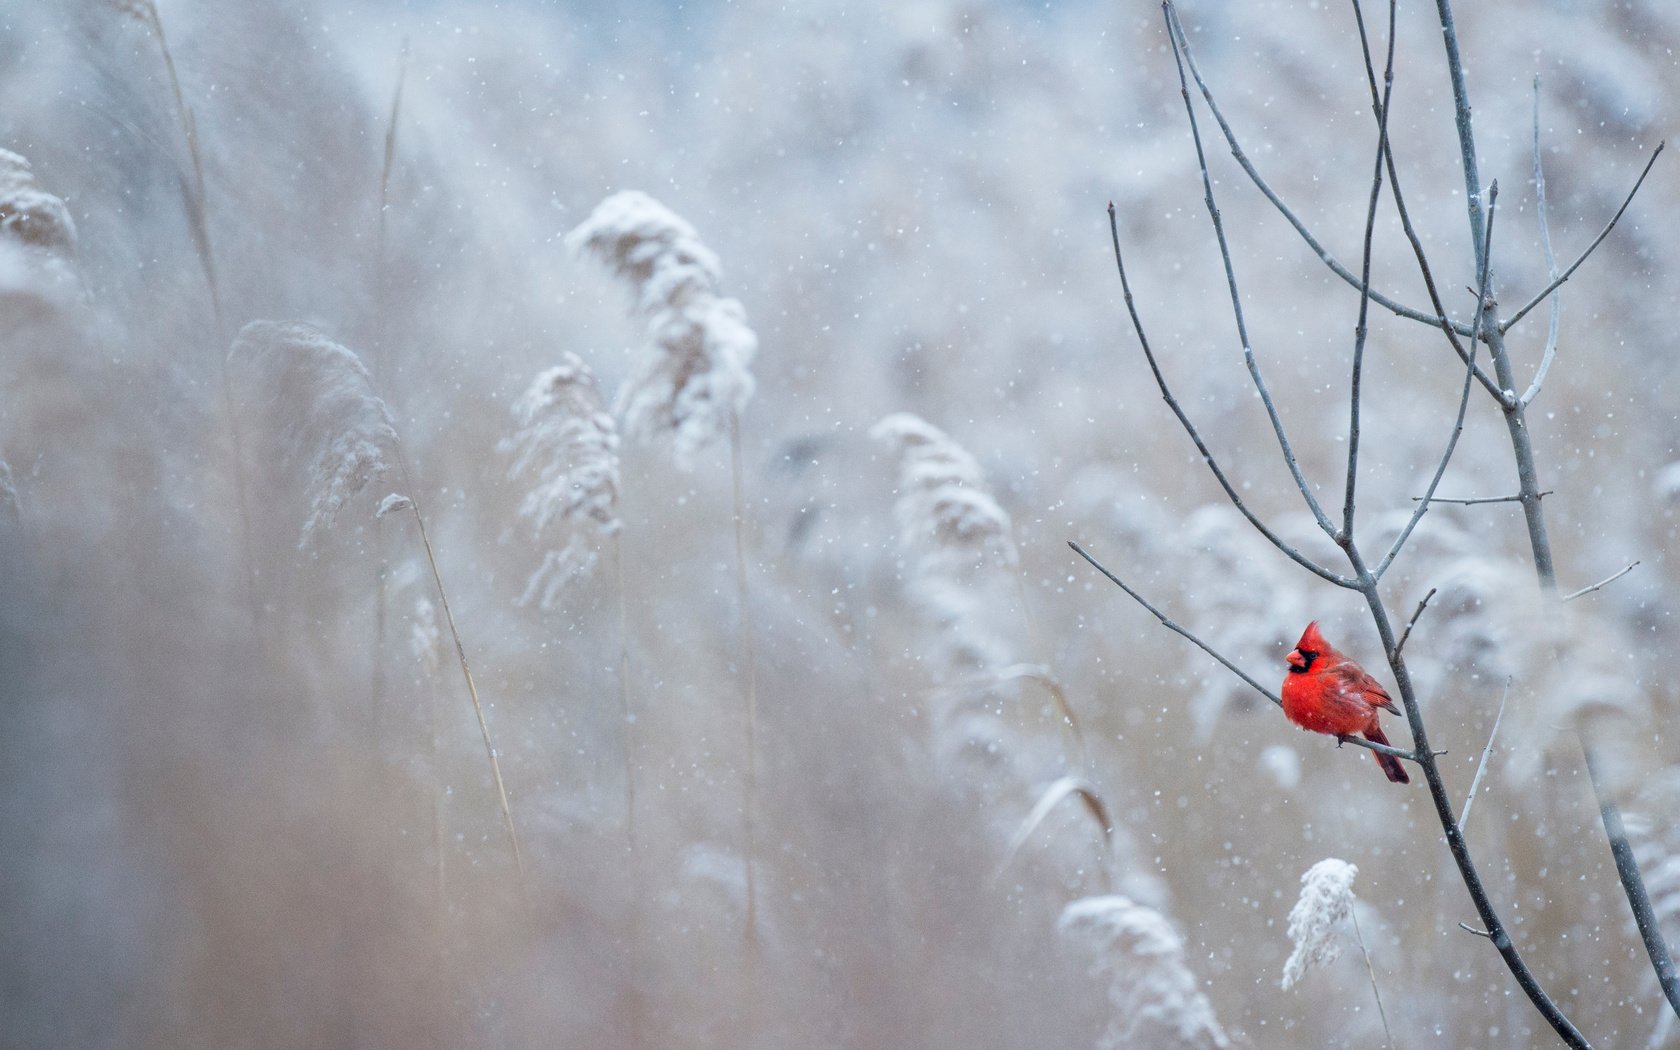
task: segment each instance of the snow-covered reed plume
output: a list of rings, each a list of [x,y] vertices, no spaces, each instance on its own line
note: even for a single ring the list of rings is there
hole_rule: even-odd
[[[312,326],[297,322],[255,321],[242,328],[229,354],[229,368],[251,383],[279,428],[280,452],[288,468],[303,471],[311,501],[298,544],[306,549],[317,536],[333,527],[338,513],[358,494],[385,476],[397,439],[387,405],[372,390],[369,374],[357,356]]]
[[[943,431],[912,413],[896,413],[881,420],[870,431],[871,437],[894,446],[899,456],[898,497],[895,506],[908,592],[931,620],[940,627],[949,650],[947,671],[959,674],[994,669],[1010,661],[1008,647],[986,624],[988,610],[994,607],[987,590],[1008,578],[1006,574],[1019,560],[1012,536],[1010,518],[993,497],[974,458]]]
[[[560,364],[541,373],[512,407],[519,429],[498,447],[514,458],[509,473],[512,480],[529,479],[531,483],[521,502],[519,513],[529,524],[536,539],[547,544],[541,563],[529,578],[520,603],[537,600],[542,608],[551,609],[569,584],[590,574],[598,561],[597,539],[618,533],[621,526],[617,513],[620,485],[617,428],[611,416],[604,411],[593,373],[575,354],[565,352]]]
[[[1200,1048],[1220,1048],[1230,1045],[1210,1005],[1184,960],[1184,941],[1161,913],[1121,895],[1104,895],[1077,899],[1066,905],[1057,923],[1058,933],[1086,954],[1088,976],[1104,984],[1111,1012],[1109,1022],[1097,1044],[1100,1050],[1170,1045]]]
[[[77,288],[75,265],[76,229],[63,200],[39,188],[28,160],[17,154],[0,148],[0,303],[45,305],[50,307],[67,305]]]
[[[593,255],[633,287],[637,310],[645,319],[653,352],[640,356],[618,394],[615,407],[628,435],[643,440],[670,434],[678,463],[685,466],[701,450],[726,434],[755,391],[750,366],[758,345],[741,302],[718,294],[722,266],[689,223],[650,196],[637,191],[623,191],[603,200],[588,218],[568,234],[565,241],[576,253]]]
[[[1357,867],[1339,859],[1328,858],[1313,865],[1302,877],[1302,891],[1288,918],[1288,933],[1295,947],[1284,965],[1281,986],[1285,989],[1292,987],[1313,967],[1334,961],[1340,955],[1340,944],[1335,937],[1341,926],[1349,920],[1354,905],[1353,882],[1357,874]]]
[[[18,494],[12,469],[5,460],[0,459],[0,517],[11,518],[16,517],[19,511]]]

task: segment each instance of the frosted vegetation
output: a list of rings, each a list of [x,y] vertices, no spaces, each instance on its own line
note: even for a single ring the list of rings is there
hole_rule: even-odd
[[[11,1046],[1165,1047],[1382,1045],[1413,1046],[1542,1046],[1550,1035],[1483,938],[1425,792],[1387,784],[1362,752],[1307,735],[1070,555],[1074,538],[1268,686],[1308,619],[1385,682],[1381,648],[1360,602],[1293,566],[1233,512],[1150,381],[1120,300],[1104,207],[1115,202],[1130,276],[1164,370],[1251,509],[1326,563],[1243,367],[1159,11],[1151,4],[857,3],[227,4],[21,0],[0,26],[0,475],[0,1044]],[[1467,834],[1493,899],[1549,991],[1598,1046],[1680,1046],[1619,890],[1576,731],[1591,729],[1670,940],[1680,935],[1677,546],[1680,542],[1680,374],[1672,339],[1680,184],[1666,155],[1619,227],[1563,289],[1559,352],[1529,417],[1564,592],[1642,564],[1607,587],[1543,614],[1520,515],[1510,503],[1431,508],[1382,586],[1401,622],[1435,589],[1405,648],[1450,795],[1463,799],[1510,689]],[[1495,289],[1512,308],[1548,282],[1530,178],[1531,75],[1538,73],[1551,239],[1565,261],[1595,236],[1676,116],[1680,7],[1652,0],[1617,7],[1520,1],[1458,10],[1485,178],[1501,179]],[[1343,262],[1358,263],[1375,139],[1351,11],[1342,5],[1185,0],[1190,38],[1252,160]],[[1214,146],[1209,151],[1254,346],[1310,482],[1339,503],[1356,293],[1332,276]],[[1367,346],[1358,535],[1385,550],[1440,457],[1464,372],[1438,332],[1376,309]],[[1474,268],[1434,5],[1401,9],[1392,133],[1408,199],[1451,309],[1465,315]],[[1441,495],[1502,497],[1515,487],[1503,419],[1478,392]],[[1379,215],[1372,283],[1421,306],[1416,268],[1388,208]],[[1507,336],[1524,384],[1540,364],[1544,307]]]

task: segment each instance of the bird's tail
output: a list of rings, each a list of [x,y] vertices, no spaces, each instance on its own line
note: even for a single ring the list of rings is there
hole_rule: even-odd
[[[1409,777],[1399,759],[1389,755],[1373,751],[1373,756],[1382,769],[1389,781],[1402,784],[1409,783]],[[1389,741],[1379,726],[1373,726],[1362,734],[1369,741],[1388,746]]]

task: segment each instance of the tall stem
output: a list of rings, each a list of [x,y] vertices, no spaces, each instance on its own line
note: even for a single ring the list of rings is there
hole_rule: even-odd
[[[1493,363],[1518,474],[1519,492],[1538,580],[1545,596],[1556,603],[1558,596],[1555,568],[1544,517],[1537,467],[1523,400],[1519,397],[1493,296],[1484,296],[1484,334]],[[1680,1017],[1680,987],[1670,952],[1660,933],[1644,881],[1627,842],[1616,802],[1601,773],[1602,764],[1588,736],[1582,733],[1581,742],[1606,833],[1616,862],[1617,872],[1651,962],[1672,1009]],[[1482,233],[1477,155],[1471,123],[1471,112],[1450,0],[1437,0],[1453,91],[1473,240],[1481,257]]]
[[[1483,884],[1445,788],[1427,733],[1404,656],[1399,652],[1392,624],[1380,597],[1378,581],[1365,566],[1356,547],[1349,543],[1345,547],[1380,637],[1398,688],[1414,744],[1414,754],[1425,778],[1451,855],[1491,942],[1502,957],[1512,975],[1539,1012],[1569,1047],[1586,1048],[1591,1045],[1547,994],[1521,956],[1498,915]]]
[[[636,819],[636,778],[634,720],[631,695],[627,589],[625,580],[622,529],[613,536],[613,551],[617,595],[619,648],[618,673],[621,704],[621,730],[625,783],[625,820],[626,854],[632,898],[628,912],[627,966],[629,1006],[629,1044],[633,1049],[642,1046],[642,1000],[639,979],[641,970],[642,910],[645,891],[638,845]]]
[[[523,889],[525,870],[496,749],[493,744],[486,718],[470,669],[462,642],[415,491],[406,456],[399,447],[396,454],[402,472],[411,510],[418,527],[422,543],[456,651],[459,663],[485,747],[498,796],[501,813]]]
[[[746,707],[745,795],[743,808],[746,843],[745,870],[746,907],[746,936],[749,946],[756,949],[757,941],[756,847],[757,825],[757,761],[756,750],[757,722],[757,695],[754,641],[745,554],[745,511],[739,413],[732,413],[730,423],[736,574],[740,611],[741,669]]]

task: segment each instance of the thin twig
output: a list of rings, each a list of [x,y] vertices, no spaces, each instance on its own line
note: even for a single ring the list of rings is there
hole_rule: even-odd
[[[1195,149],[1204,193],[1204,201],[1219,247],[1234,318],[1245,364],[1269,418],[1281,452],[1297,488],[1320,527],[1329,536],[1336,537],[1338,533],[1309,486],[1299,465],[1278,412],[1259,368],[1248,333],[1240,294],[1222,218],[1214,198],[1212,182],[1188,86],[1174,14],[1170,0],[1163,1],[1163,13],[1173,46],[1183,99]]]
[[[1452,458],[1462,431],[1476,366],[1475,361],[1484,310],[1478,309],[1469,340],[1465,375],[1454,425],[1445,449],[1423,497],[1419,499],[1412,515],[1374,571],[1374,577],[1381,579],[1403,548],[1410,535],[1425,514]],[[1492,243],[1491,229],[1499,187],[1496,181],[1490,188],[1489,235],[1481,240],[1482,253],[1478,267],[1479,303],[1487,300],[1491,278],[1490,252]]]
[[[1465,827],[1475,797],[1486,770],[1510,692],[1511,679],[1508,675],[1505,682],[1501,701],[1490,734],[1471,784],[1458,822],[1461,830]]]
[[[1437,592],[1437,588],[1432,587],[1420,602],[1408,622],[1395,648],[1395,656],[1399,655],[1403,649],[1412,631],[1432,598]]]
[[[1473,345],[1481,332],[1474,321],[1468,328],[1450,321],[1420,236],[1411,220],[1394,154],[1391,138],[1387,143],[1386,162],[1391,193],[1404,234],[1411,247],[1432,306],[1436,312],[1436,322],[1460,360],[1466,364],[1489,393],[1497,398],[1501,397],[1501,387],[1471,360],[1472,353],[1459,339],[1459,334],[1469,331]],[[1369,42],[1361,19],[1357,19],[1373,113],[1380,120],[1383,102],[1370,57]],[[1484,258],[1481,231],[1478,227],[1474,255],[1479,260]],[[1478,299],[1478,311],[1484,309],[1487,299],[1485,294]]]
[[[1629,573],[1642,562],[1636,560],[1630,564],[1612,575],[1596,583],[1564,596],[1561,601],[1567,602],[1598,590]]]
[[[1509,502],[1522,502],[1525,498],[1520,494],[1499,497],[1469,498],[1430,497],[1430,502],[1469,506]],[[1537,494],[1537,498],[1554,494],[1552,490],[1546,490]],[[1414,503],[1426,497],[1413,497]]]
[[[1185,638],[1274,704],[1281,707],[1282,701],[1279,696],[1264,686],[1191,632],[1175,622],[1117,576],[1074,541],[1067,541],[1070,548],[1152,614],[1163,626]]]
[[[1116,211],[1111,201],[1108,212],[1114,255],[1122,287],[1123,298],[1135,333],[1163,398],[1199,451],[1203,460],[1232,504],[1255,529],[1290,559],[1326,581],[1345,588],[1353,586],[1353,582],[1319,565],[1277,535],[1249,509],[1218,463],[1197,429],[1173,394],[1159,366],[1146,333],[1129,284],[1118,234]]]
[[[1492,934],[1486,930],[1474,928],[1463,922],[1458,922],[1457,925],[1460,929],[1475,936],[1488,939],[1492,939]]]
[[[1657,916],[1652,905],[1613,795],[1607,787],[1598,754],[1583,734],[1581,741],[1590,779],[1600,806],[1602,820],[1617,869],[1647,953],[1666,998],[1676,1015],[1680,1017],[1680,977],[1660,930]]]
[[[1364,354],[1368,333],[1368,319],[1371,296],[1370,280],[1376,215],[1383,181],[1384,161],[1388,146],[1388,114],[1392,89],[1395,39],[1393,20],[1394,8],[1391,4],[1385,84],[1378,117],[1378,139],[1365,225],[1361,261],[1360,301],[1356,325],[1350,387],[1350,418],[1345,488],[1340,540],[1345,543],[1352,541],[1354,521],[1360,430],[1361,392]],[[1361,39],[1364,39],[1362,11],[1355,4],[1355,14],[1361,25]]]
[[[1357,906],[1353,906],[1349,912],[1366,967],[1384,1031],[1386,1045],[1392,1050],[1393,1044],[1392,1035],[1381,998],[1367,946],[1364,940],[1357,918]]]
[[[1175,622],[1123,581],[1074,541],[1068,541],[1069,547],[1153,615],[1163,626],[1185,638],[1274,704],[1281,707],[1281,698],[1238,667],[1231,661],[1185,628]],[[1356,737],[1349,736],[1338,739],[1338,744],[1347,743],[1401,759],[1418,762],[1416,753],[1387,745],[1379,744]]]
[[[1223,114],[1211,89],[1203,77],[1188,43],[1188,38],[1180,26],[1178,33],[1179,43],[1192,77],[1226,141],[1232,155],[1251,181],[1292,227],[1307,245],[1332,272],[1353,288],[1361,288],[1361,279],[1332,255],[1264,179],[1243,149],[1232,127]],[[1398,316],[1432,325],[1440,323],[1438,317],[1399,302],[1381,292],[1370,290],[1370,299]],[[1454,322],[1460,333],[1468,333],[1470,324]],[[1173,17],[1178,20],[1175,7]]]
[[[1533,165],[1535,188],[1537,223],[1549,278],[1555,282],[1560,277],[1551,241],[1547,216],[1547,204],[1540,138],[1540,80],[1537,74],[1533,81]],[[1541,360],[1529,389],[1522,395],[1521,402],[1525,407],[1531,403],[1540,391],[1556,354],[1561,308],[1561,294],[1555,290],[1551,296],[1547,339]]]
[[[1539,496],[1538,472],[1523,408],[1512,389],[1514,382],[1496,314],[1497,306],[1485,297],[1480,311],[1495,323],[1489,325],[1487,341],[1498,381],[1494,396],[1503,409],[1513,448],[1532,551],[1543,591],[1555,593],[1555,574]],[[1539,1013],[1566,1044],[1578,1050],[1591,1046],[1584,1036],[1550,997],[1509,939],[1473,869],[1461,831],[1449,830],[1448,839],[1481,917],[1513,977]],[[1471,108],[1450,0],[1436,0],[1454,103],[1472,239],[1478,258],[1486,258],[1480,209],[1478,160],[1471,122]],[[1438,794],[1433,791],[1438,775],[1425,766],[1439,810],[1445,805],[1444,789]],[[1452,829],[1451,810],[1441,809],[1443,826]]]
[[[1628,208],[1665,147],[1666,142],[1659,142],[1637,180],[1620,207],[1594,240],[1559,277],[1555,279],[1502,324],[1500,328],[1501,333],[1507,331],[1523,317],[1570,278],[1606,238]]]

